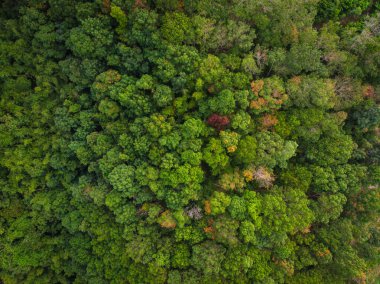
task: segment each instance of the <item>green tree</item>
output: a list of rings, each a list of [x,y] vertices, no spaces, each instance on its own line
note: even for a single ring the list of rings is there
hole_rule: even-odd
[[[221,268],[221,264],[225,256],[224,257],[226,249],[222,246],[210,241],[209,241],[193,246],[192,251],[192,255],[191,262],[195,269],[207,275],[213,274],[216,275],[220,272]]]
[[[226,153],[226,151],[222,145],[221,141],[217,139],[213,138],[211,138],[209,143],[208,144],[204,149],[203,154],[204,161],[210,166],[214,175],[219,173],[227,166],[229,162],[229,158]]]

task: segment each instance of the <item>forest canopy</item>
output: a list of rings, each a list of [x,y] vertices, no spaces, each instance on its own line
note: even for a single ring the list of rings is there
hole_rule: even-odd
[[[265,284],[376,283],[380,278],[380,165],[380,3],[368,0],[155,0],[5,0],[0,2],[0,283],[169,283],[260,283]]]

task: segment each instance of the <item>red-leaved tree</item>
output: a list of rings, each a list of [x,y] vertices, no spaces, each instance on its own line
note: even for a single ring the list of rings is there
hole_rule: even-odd
[[[221,130],[228,126],[230,122],[228,116],[223,116],[213,113],[207,120],[208,125],[218,130]]]

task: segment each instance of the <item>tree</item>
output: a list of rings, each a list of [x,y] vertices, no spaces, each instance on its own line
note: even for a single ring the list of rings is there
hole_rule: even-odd
[[[263,167],[259,167],[259,168],[253,170],[252,177],[253,175],[253,180],[257,182],[259,185],[259,187],[263,187],[268,188],[272,186],[272,184],[275,179],[273,176],[273,174]]]
[[[297,143],[293,141],[283,141],[277,134],[268,132],[259,132],[256,136],[258,146],[256,153],[256,162],[253,163],[256,165],[260,165],[272,168],[277,165],[282,168],[285,168],[287,164],[287,160],[291,158],[295,153],[297,147]]]
[[[238,244],[239,241],[237,237],[237,230],[239,226],[239,222],[238,221],[231,218],[229,218],[225,216],[220,216],[222,217],[218,217],[212,225],[213,232],[214,232],[213,236],[216,242],[217,241],[218,242],[232,247]]]
[[[190,265],[191,259],[190,260],[191,256],[190,249],[186,244],[179,244],[176,248],[175,252],[172,258],[173,263],[173,267],[182,268],[188,267]]]
[[[343,206],[347,200],[345,196],[340,193],[330,195],[326,194],[321,194],[317,201],[312,203],[312,207],[317,220],[321,223],[327,223],[331,220],[335,220],[339,217],[343,210]]]
[[[115,5],[111,5],[110,8],[110,16],[114,18],[115,18],[118,23],[119,26],[117,27],[116,31],[119,35],[121,40],[123,40],[123,33],[125,33],[125,30],[127,26],[128,21],[126,16],[123,10],[119,7]]]
[[[155,90],[153,94],[153,97],[156,103],[159,107],[163,107],[167,106],[171,104],[173,99],[173,94],[171,89],[170,88],[170,87],[163,85],[158,85]]]
[[[292,45],[286,59],[286,64],[290,74],[298,75],[302,72],[309,72],[324,73],[325,71],[324,66],[320,63],[321,52],[316,48],[317,38],[317,32],[312,29],[307,29],[299,34],[299,41]]]
[[[251,128],[253,128],[253,122],[250,115],[247,113],[243,111],[239,111],[232,117],[231,126],[233,129],[237,129],[245,133]]]
[[[242,197],[236,196],[236,195],[231,198],[231,202],[228,209],[229,209],[230,214],[233,219],[240,220],[242,221],[246,219],[247,215],[247,207],[246,200]]]
[[[109,27],[108,18],[89,18],[82,21],[81,27],[73,28],[70,32],[69,38],[66,43],[68,47],[72,50],[75,55],[82,58],[104,58],[107,54],[107,49],[109,49],[113,41],[112,33],[110,32]]]
[[[218,113],[225,115],[231,114],[234,111],[235,107],[235,102],[234,95],[231,91],[227,90],[224,90],[209,100],[209,105],[211,112]]]
[[[194,29],[192,25],[191,21],[189,17],[182,13],[175,12],[173,13],[166,13],[162,19],[163,23],[161,28],[161,32],[164,38],[173,44],[190,43],[194,41]]]
[[[331,137],[326,137],[319,140],[318,144],[308,150],[306,154],[307,158],[315,162],[319,165],[323,166],[343,164],[349,160],[354,149],[355,145],[350,136],[339,133]]]
[[[229,116],[221,116],[217,114],[213,114],[207,119],[207,123],[211,126],[218,130],[220,130],[229,125],[230,121],[228,117]]]
[[[256,75],[260,73],[260,70],[257,65],[254,57],[253,54],[249,54],[242,60],[241,67],[245,72],[250,73],[253,75]]]
[[[213,215],[217,215],[222,214],[226,211],[226,208],[230,205],[231,201],[231,198],[226,194],[222,192],[215,192],[209,201],[211,214]]]
[[[254,95],[253,100],[251,101],[249,106],[252,110],[256,114],[264,112],[273,109],[275,110],[280,108],[282,104],[286,102],[288,98],[287,93],[286,95],[283,81],[279,77],[275,76],[274,77],[268,78],[264,80],[256,80],[251,83],[251,89]]]
[[[306,192],[308,190],[312,180],[313,175],[306,167],[302,166],[295,165],[291,165],[290,167],[281,173],[280,178],[281,182],[286,186],[292,188],[298,188]]]
[[[363,0],[355,2],[344,0],[346,1],[339,2],[335,1],[331,2],[325,1],[321,1],[318,6],[318,20],[331,19],[337,19],[344,15],[356,14],[360,14],[370,5],[370,1],[366,0]]]
[[[121,192],[123,194],[128,197],[132,197],[138,190],[138,188],[134,183],[134,168],[130,166],[124,165],[120,165],[115,168],[111,172],[108,177],[110,183],[116,190]]]
[[[214,175],[217,174],[224,168],[228,165],[229,161],[229,159],[224,148],[223,147],[221,141],[217,139],[211,137],[210,141],[206,147],[203,152],[203,156],[204,160],[211,168]]]
[[[243,221],[241,224],[240,229],[240,233],[242,236],[245,243],[253,243],[253,245],[256,241],[255,232],[256,229],[253,223],[249,221]]]
[[[244,136],[239,142],[235,156],[236,161],[246,165],[250,164],[254,162],[256,157],[257,141],[254,137],[250,136]]]
[[[206,132],[206,128],[203,122],[199,119],[192,118],[190,119],[185,121],[182,127],[183,131],[182,132],[183,137],[188,139],[191,138],[198,138],[199,136],[203,136]]]
[[[218,274],[221,269],[221,264],[224,258],[225,248],[222,246],[210,241],[209,241],[193,246],[192,251],[192,256],[191,261],[196,270],[200,271],[206,275],[213,274]]]
[[[287,84],[287,90],[292,105],[299,107],[314,107],[327,109],[333,107],[335,99],[334,88],[334,83],[330,80],[324,80],[318,79],[311,77],[304,77],[296,76],[289,80]]]
[[[226,147],[227,151],[227,152],[232,153],[236,151],[240,135],[239,134],[235,132],[225,131],[221,131],[219,134],[223,144]]]

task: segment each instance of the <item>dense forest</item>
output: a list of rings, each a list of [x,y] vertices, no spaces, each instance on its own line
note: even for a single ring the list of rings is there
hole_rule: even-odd
[[[125,283],[212,284],[225,283],[300,284],[379,283],[380,275],[380,107],[380,2],[367,0],[58,0],[2,0],[0,4],[0,284],[32,283]]]

